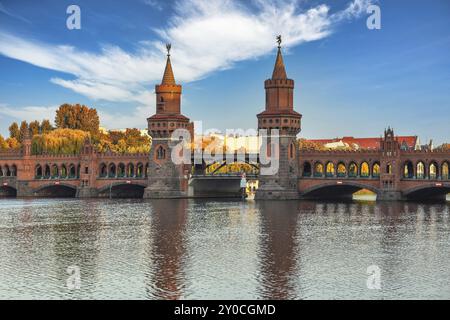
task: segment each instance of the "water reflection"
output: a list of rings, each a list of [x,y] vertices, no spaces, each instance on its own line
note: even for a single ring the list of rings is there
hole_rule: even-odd
[[[147,257],[152,263],[151,272],[145,275],[147,284],[146,289],[149,298],[170,299],[179,299],[183,297],[185,256],[185,232],[187,217],[187,200],[183,199],[181,200],[156,200],[151,203],[152,223],[152,240],[147,249]]]
[[[341,299],[450,298],[450,252],[449,203],[382,202],[325,202],[303,201],[258,202],[250,201],[156,200],[103,200],[3,199],[0,203],[0,298],[99,299],[191,299]],[[382,271],[382,290],[369,290],[366,285],[367,267],[376,264]],[[67,266],[79,266],[81,271],[81,290],[71,290],[65,285],[68,277]]]
[[[294,289],[295,283],[292,279],[296,268],[296,261],[298,257],[296,250],[296,238],[299,202],[295,201],[286,201],[282,202],[262,202],[258,203],[258,208],[260,212],[261,218],[260,261],[260,296],[264,299],[291,299],[297,297]]]

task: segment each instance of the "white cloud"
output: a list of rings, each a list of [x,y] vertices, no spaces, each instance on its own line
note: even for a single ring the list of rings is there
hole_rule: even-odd
[[[160,1],[156,0],[142,0],[142,4],[143,3],[153,8],[159,10],[157,11],[162,11],[163,9],[163,7]]]
[[[31,24],[31,22],[27,19],[22,16],[15,14],[6,9],[4,5],[0,2],[0,13],[2,13],[13,18],[20,20],[29,24]]]
[[[127,52],[116,46],[103,46],[98,53],[85,51],[66,45],[54,45],[21,38],[0,31],[0,54],[41,67],[62,72],[75,77],[70,80],[54,77],[51,82],[93,99],[120,102],[137,102],[150,108],[148,115],[154,112],[154,106],[152,85],[160,81],[163,72],[165,56],[163,42],[172,42],[172,58],[176,80],[186,82],[203,78],[212,72],[229,68],[236,62],[260,57],[269,53],[275,48],[274,39],[277,34],[283,34],[283,46],[288,47],[324,38],[331,34],[335,25],[345,20],[352,19],[364,14],[366,6],[370,4],[370,0],[354,0],[344,9],[331,14],[329,6],[323,4],[303,10],[304,0],[255,0],[251,3],[226,0],[180,0],[174,4],[175,13],[166,27],[155,30],[160,37],[160,41],[141,41],[133,52]],[[138,115],[140,110],[135,110]],[[151,0],[147,4],[151,5]]]
[[[52,123],[55,117],[55,113],[58,107],[56,106],[28,106],[20,108],[10,107],[5,104],[0,104],[0,114],[2,114],[9,117],[14,118],[20,121],[24,120],[29,122],[31,121],[49,119]]]

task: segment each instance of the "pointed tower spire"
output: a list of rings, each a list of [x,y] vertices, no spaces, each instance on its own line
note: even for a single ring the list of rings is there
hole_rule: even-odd
[[[166,65],[163,77],[161,84],[166,85],[174,85],[176,84],[172,68],[171,64],[170,55],[171,44],[169,42],[167,45],[166,43],[167,53],[167,58]]]
[[[272,77],[273,80],[278,79],[287,79],[287,76],[283,60],[281,49],[281,41],[282,43],[281,35],[278,35],[277,38],[278,47],[278,51],[274,68],[273,72]]]

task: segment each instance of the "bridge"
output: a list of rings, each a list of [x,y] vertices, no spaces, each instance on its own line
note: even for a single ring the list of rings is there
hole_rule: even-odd
[[[99,153],[87,140],[78,155],[36,155],[31,152],[31,137],[25,137],[20,150],[0,152],[0,197],[121,197],[154,198],[214,197],[219,196],[232,197],[239,196],[240,173],[218,174],[220,169],[230,163],[242,162],[249,164],[253,169],[247,173],[247,180],[258,181],[259,185],[255,199],[260,200],[278,200],[308,198],[349,198],[355,191],[366,189],[374,192],[379,200],[442,199],[450,192],[449,168],[450,162],[450,151],[440,150],[415,151],[403,146],[392,129],[385,130],[384,137],[380,138],[378,148],[369,150],[337,151],[298,149],[297,136],[301,132],[302,115],[294,110],[293,102],[294,80],[287,78],[280,43],[272,76],[265,81],[266,102],[264,111],[258,114],[258,129],[267,130],[269,140],[277,136],[279,143],[276,153],[279,161],[279,170],[269,175],[261,175],[260,170],[266,165],[260,164],[259,153],[239,152],[230,152],[221,160],[214,162],[219,165],[214,171],[207,170],[213,164],[192,154],[190,163],[174,164],[170,156],[173,132],[180,130],[194,136],[193,123],[181,113],[181,98],[182,88],[175,80],[169,55],[161,84],[155,86],[157,112],[147,119],[148,131],[152,138],[150,154],[135,154]]]

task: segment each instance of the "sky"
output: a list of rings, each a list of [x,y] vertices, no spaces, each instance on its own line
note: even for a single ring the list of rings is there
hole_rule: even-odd
[[[295,80],[294,106],[297,111],[303,114],[301,138],[364,137],[380,136],[386,127],[391,126],[398,135],[418,135],[423,143],[431,138],[436,145],[450,140],[450,0],[419,1],[415,0],[310,0],[198,0],[64,1],[0,0],[0,134],[6,136],[11,121],[54,119],[54,112],[62,103],[79,103],[98,109],[101,125],[109,129],[132,127],[146,128],[146,119],[155,112],[154,85],[161,81],[165,63],[165,43],[172,43],[171,58],[176,81],[183,85],[182,112],[193,121],[203,121],[203,129],[216,128],[223,131],[233,128],[249,129],[257,126],[256,116],[265,106],[264,80],[271,77],[276,53],[275,35],[282,34],[283,50],[288,77]],[[68,30],[66,22],[70,15],[65,11],[72,3],[80,7],[81,29]],[[381,14],[381,30],[368,29],[366,22],[370,15],[366,9],[372,5],[379,6]]]

